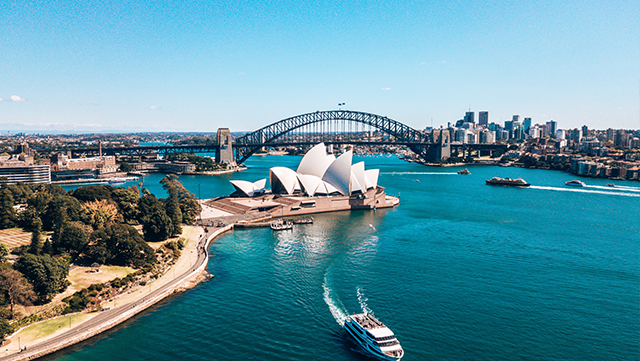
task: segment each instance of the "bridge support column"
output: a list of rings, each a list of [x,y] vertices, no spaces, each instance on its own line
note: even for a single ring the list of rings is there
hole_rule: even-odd
[[[219,128],[217,132],[217,141],[218,145],[216,155],[216,163],[220,164],[224,164],[228,165],[235,166],[235,160],[233,152],[231,136],[229,128]]]
[[[432,131],[432,135],[433,145],[429,147],[428,154],[428,162],[436,162],[448,159],[451,155],[450,138],[449,129],[436,129]]]

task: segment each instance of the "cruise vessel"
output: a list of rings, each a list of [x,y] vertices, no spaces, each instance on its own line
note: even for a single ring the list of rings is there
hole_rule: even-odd
[[[580,187],[584,187],[585,185],[585,183],[581,181],[577,180],[573,180],[565,183],[565,185],[572,186]]]
[[[500,178],[496,176],[487,181],[486,179],[486,184],[491,185],[501,185],[505,186],[524,187],[529,187],[531,184],[527,182],[520,178],[516,179],[506,178]]]
[[[344,327],[356,343],[369,355],[381,360],[399,360],[404,356],[404,352],[393,332],[381,322],[372,315],[368,313],[350,315],[345,322]]]

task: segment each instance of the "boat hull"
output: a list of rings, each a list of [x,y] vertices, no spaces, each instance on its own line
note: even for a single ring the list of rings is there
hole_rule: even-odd
[[[515,187],[528,187],[531,185],[528,183],[523,183],[525,184],[520,183],[504,182],[497,181],[493,181],[487,180],[486,183],[488,185],[504,186]]]
[[[373,347],[368,343],[352,323],[351,321],[345,321],[344,328],[347,332],[352,340],[369,356],[380,360],[391,361],[396,361],[402,359],[404,352],[398,357],[391,356],[383,353],[380,350]]]

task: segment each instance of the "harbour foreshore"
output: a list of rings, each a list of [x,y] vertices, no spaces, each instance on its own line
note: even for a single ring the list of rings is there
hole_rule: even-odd
[[[13,342],[17,332],[8,338],[11,342],[4,346],[5,354],[0,361],[31,360],[50,354],[93,337],[127,320],[165,298],[175,293],[191,287],[200,281],[207,265],[209,245],[215,238],[239,225],[246,229],[248,223],[259,222],[263,223],[271,219],[286,216],[299,216],[329,212],[360,209],[392,208],[399,204],[399,198],[387,195],[381,187],[368,191],[360,197],[353,198],[348,196],[328,197],[316,198],[311,200],[295,197],[280,197],[274,200],[272,195],[267,199],[233,199],[240,203],[217,205],[222,208],[233,208],[238,212],[222,217],[215,217],[200,220],[202,227],[195,227],[200,235],[196,238],[192,235],[177,263],[157,280],[135,291],[136,295],[126,295],[103,305],[103,312],[94,312],[92,316],[82,322],[48,336],[27,343]],[[175,269],[186,270],[176,277]],[[224,200],[233,203],[229,198],[221,197],[216,201]],[[267,206],[272,206],[270,212],[260,209]],[[197,259],[192,263],[194,254]],[[241,205],[247,209],[239,209]]]
[[[33,342],[19,344],[18,340],[14,340],[16,333],[7,339],[12,341],[3,347],[4,354],[0,359],[9,361],[18,360],[32,360],[60,350],[88,339],[101,333],[127,320],[169,296],[190,287],[198,282],[198,278],[203,274],[207,265],[209,244],[220,235],[232,229],[232,224],[221,228],[211,229],[206,233],[202,228],[197,228],[199,235],[195,242],[189,242],[183,251],[184,256],[173,267],[187,268],[185,272],[176,277],[170,270],[157,280],[148,286],[149,295],[142,296],[148,288],[140,289],[138,295],[120,300],[123,304],[101,312],[95,312],[94,316],[63,331],[59,331],[51,335]],[[194,263],[192,256],[197,255]],[[155,283],[156,289],[152,289]]]

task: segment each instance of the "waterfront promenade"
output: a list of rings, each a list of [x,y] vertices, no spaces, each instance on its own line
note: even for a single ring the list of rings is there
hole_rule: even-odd
[[[95,312],[82,322],[43,338],[29,342],[19,342],[20,332],[16,333],[9,338],[11,342],[7,345],[2,347],[0,361],[31,360],[55,352],[95,336],[125,321],[174,293],[189,287],[197,283],[207,265],[208,255],[207,249],[211,241],[221,234],[232,229],[234,225],[229,225],[221,228],[209,228],[207,233],[200,227],[192,227],[191,237],[183,251],[183,255],[171,269],[157,280],[129,294],[125,294],[113,301],[102,305],[111,308],[100,312]],[[18,348],[23,348],[23,352]]]

